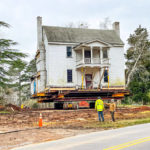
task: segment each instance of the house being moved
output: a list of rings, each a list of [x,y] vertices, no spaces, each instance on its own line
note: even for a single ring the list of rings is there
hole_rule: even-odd
[[[121,99],[124,97],[125,89],[125,75],[124,44],[120,38],[120,31],[119,22],[114,22],[112,30],[91,29],[77,28],[60,27],[52,26],[42,26],[42,17],[37,17],[37,49],[36,58],[37,74],[32,79],[31,88],[32,98],[38,98],[39,102],[61,101],[61,102],[77,100],[95,100],[98,95],[102,96],[105,99],[109,99],[114,98]]]

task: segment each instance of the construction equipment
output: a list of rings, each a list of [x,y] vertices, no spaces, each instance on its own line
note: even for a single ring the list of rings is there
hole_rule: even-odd
[[[55,103],[55,106],[53,106],[57,109],[69,109],[86,108],[93,108],[94,106],[95,100],[97,100],[97,97],[100,96],[104,101],[108,101],[112,99],[119,100],[123,100],[126,95],[129,95],[129,91],[124,89],[112,89],[108,88],[110,89],[85,89],[75,90],[65,91],[61,91],[61,94],[59,94],[59,91],[54,91],[42,93],[35,94],[31,97],[34,99],[38,99],[39,104],[40,103],[44,103],[51,102]]]

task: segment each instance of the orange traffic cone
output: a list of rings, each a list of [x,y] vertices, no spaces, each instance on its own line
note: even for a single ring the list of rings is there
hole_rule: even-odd
[[[40,113],[39,123],[39,127],[42,127],[42,114]]]

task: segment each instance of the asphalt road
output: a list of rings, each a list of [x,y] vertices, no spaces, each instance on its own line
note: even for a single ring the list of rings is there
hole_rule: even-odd
[[[128,127],[118,129],[108,130],[97,132],[88,133],[83,135],[80,135],[69,138],[48,142],[37,144],[30,145],[14,149],[17,150],[121,150],[119,149],[128,150],[150,150],[150,123],[147,124],[139,125]]]

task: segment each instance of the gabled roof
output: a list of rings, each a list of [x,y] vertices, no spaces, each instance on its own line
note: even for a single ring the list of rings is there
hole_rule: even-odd
[[[98,40],[92,40],[94,41],[83,42],[85,43],[80,43],[74,46],[74,49],[77,49],[83,46],[84,47],[86,47],[87,45],[87,48],[89,44],[92,43],[97,42],[101,44],[105,45],[105,47],[111,47],[112,45],[108,43]]]
[[[46,34],[49,43],[50,42],[57,42],[74,43],[82,43],[90,41],[98,40],[103,41],[110,44],[124,45],[124,44],[120,38],[115,31],[116,30],[108,30],[92,29],[74,28],[61,27],[49,26],[43,26],[43,28]]]

